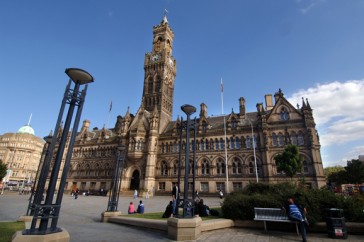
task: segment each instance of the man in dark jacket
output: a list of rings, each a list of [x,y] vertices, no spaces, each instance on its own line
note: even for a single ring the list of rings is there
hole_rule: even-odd
[[[179,195],[179,190],[177,185],[176,183],[173,187],[172,191],[172,195],[173,209],[173,213],[175,216],[178,212],[177,203],[177,199]]]

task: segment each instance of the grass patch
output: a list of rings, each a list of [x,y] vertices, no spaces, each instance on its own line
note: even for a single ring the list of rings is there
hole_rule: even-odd
[[[24,222],[0,222],[0,242],[10,242],[12,238],[12,235],[17,231],[23,230],[25,229],[25,225]]]
[[[163,220],[167,220],[167,218],[162,218],[164,212],[154,212],[156,213],[151,213],[137,214],[139,213],[133,214],[126,214],[121,216],[129,217],[138,218],[148,219]],[[222,215],[221,208],[219,207],[217,208],[212,208],[215,210],[219,211],[220,216],[213,216],[201,217],[202,220],[209,220],[221,218],[223,217]],[[178,214],[182,214],[182,210],[180,208],[180,213]]]

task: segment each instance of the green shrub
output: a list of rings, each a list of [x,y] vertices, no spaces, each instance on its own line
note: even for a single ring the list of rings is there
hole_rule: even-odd
[[[225,218],[229,218],[235,220],[252,220],[254,217],[254,207],[275,207],[280,208],[282,204],[276,200],[274,196],[270,195],[255,194],[251,195],[246,195],[241,192],[239,193],[235,193],[230,195],[226,197],[224,203],[222,207],[222,212]]]
[[[364,196],[346,197],[334,193],[326,189],[307,189],[292,183],[269,184],[263,183],[251,183],[245,187],[241,192],[233,192],[226,197],[222,207],[222,210],[224,217],[235,220],[253,220],[254,216],[254,207],[262,207],[281,208],[286,202],[288,197],[293,196],[298,204],[302,204],[306,207],[308,220],[313,224],[321,221],[325,221],[327,208],[336,208],[343,209],[346,220],[354,222],[364,222]]]

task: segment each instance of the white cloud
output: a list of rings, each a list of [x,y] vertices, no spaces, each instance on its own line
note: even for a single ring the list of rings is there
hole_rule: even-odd
[[[360,145],[360,146],[353,147],[348,153],[349,158],[346,160],[357,159],[358,159],[359,154],[360,155],[364,155],[364,145]]]
[[[307,98],[311,106],[320,137],[320,142],[323,148],[327,148],[334,145],[339,145],[343,147],[350,142],[364,142],[364,80],[350,80],[343,82],[335,81],[330,83],[320,84],[306,90],[300,90],[287,98],[292,104],[302,103],[302,97]],[[358,146],[354,149],[348,150],[341,150],[341,157],[329,158],[330,162],[339,161],[345,161],[353,159],[360,154],[364,154],[364,146]],[[332,156],[335,154],[327,154],[327,156]]]
[[[304,5],[304,6],[300,8],[300,12],[303,14],[305,14],[319,4],[320,4],[326,1],[327,0],[311,0],[309,1],[297,1],[298,4],[303,5]],[[307,3],[308,2],[308,5]]]

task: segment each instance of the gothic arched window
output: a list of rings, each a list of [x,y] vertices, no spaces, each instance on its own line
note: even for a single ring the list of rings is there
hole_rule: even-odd
[[[275,163],[276,165],[276,173],[279,174],[284,174],[283,170],[279,169],[277,163]]]
[[[236,129],[237,127],[237,121],[234,117],[233,119],[232,117],[231,124],[232,129]]]
[[[173,164],[173,175],[177,175],[178,173],[178,161],[175,161]]]
[[[189,174],[192,175],[193,169],[193,161],[191,160],[189,160]]]
[[[231,137],[230,140],[230,149],[235,149],[235,141],[233,137]]]
[[[160,92],[161,90],[160,91],[161,87],[161,78],[160,80],[159,76],[156,82],[155,88],[155,92]]]
[[[148,84],[148,92],[149,94],[153,93],[153,80],[151,79],[149,79],[147,86]]]
[[[163,142],[161,145],[161,153],[165,153],[165,146]]]
[[[220,142],[220,149],[225,149],[225,143],[223,139],[221,137]]]
[[[309,163],[305,160],[304,159],[302,163],[303,165],[303,170],[304,174],[305,174],[309,173],[308,164]]]
[[[216,138],[215,143],[215,150],[219,150],[219,142]]]
[[[272,133],[272,145],[274,146],[278,146],[278,141],[276,133]]]
[[[285,121],[289,119],[289,114],[287,110],[285,109],[287,108],[282,107],[280,113],[280,119]]]
[[[246,148],[250,149],[252,147],[251,144],[251,140],[250,136],[247,136],[246,139]]]
[[[225,174],[225,161],[224,163],[223,159],[219,158],[216,164],[216,169],[217,175],[221,175]]]
[[[291,142],[293,145],[297,145],[297,137],[296,132],[292,131],[291,134]]]
[[[278,136],[278,142],[279,146],[284,146],[284,137],[282,133],[279,133]]]
[[[239,158],[235,157],[233,161],[233,169],[232,173],[235,174],[241,174],[242,172],[242,167],[241,162]]]
[[[210,172],[209,173],[210,169],[209,162],[205,159],[204,159],[201,164],[201,174],[204,175],[208,175]]]
[[[236,138],[236,144],[235,142],[236,146],[235,144],[236,148],[236,149],[240,149],[241,145],[240,147],[240,142],[241,142],[239,138],[237,136]]]
[[[251,160],[249,163],[249,174],[254,174],[255,173],[254,170],[254,164]]]
[[[161,175],[167,175],[168,169],[166,161],[162,161],[161,166]]]
[[[304,145],[304,138],[302,132],[300,131],[298,135],[298,145]]]

